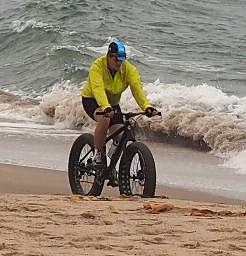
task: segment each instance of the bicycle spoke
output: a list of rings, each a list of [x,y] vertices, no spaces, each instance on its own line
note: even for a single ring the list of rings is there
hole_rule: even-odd
[[[80,184],[84,191],[84,193],[88,193],[93,185],[95,174],[92,170],[83,169],[83,173],[80,178]],[[85,169],[86,167],[87,162],[92,156],[92,152],[91,147],[87,144],[82,148],[79,161],[80,166],[84,166]]]
[[[143,175],[141,163],[139,154],[137,154],[133,157],[130,169],[130,182],[132,193],[136,195],[142,195],[144,187],[144,175]]]

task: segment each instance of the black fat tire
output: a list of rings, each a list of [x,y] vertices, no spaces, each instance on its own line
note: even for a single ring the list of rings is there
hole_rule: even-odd
[[[135,155],[138,153],[141,159],[140,161],[145,177],[144,187],[142,196],[145,197],[154,197],[155,193],[156,185],[156,169],[154,159],[152,154],[148,147],[144,144],[140,142],[134,142],[127,146],[127,147],[123,155],[120,163],[119,172],[119,186],[120,194],[133,195],[130,183],[130,169],[132,161]]]
[[[94,138],[92,134],[86,133],[81,135],[75,140],[75,141],[72,146],[70,151],[68,167],[68,174],[70,186],[73,194],[85,195],[92,196],[99,196],[101,193],[103,188],[104,182],[104,181],[99,185],[94,178],[94,182],[89,192],[85,193],[79,181],[76,176],[76,166],[78,162],[80,159],[81,152],[84,146],[88,145],[92,148],[94,148]]]

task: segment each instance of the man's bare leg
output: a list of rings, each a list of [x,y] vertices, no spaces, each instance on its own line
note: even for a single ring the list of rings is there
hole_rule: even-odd
[[[96,150],[101,149],[103,148],[105,141],[105,140],[109,126],[110,120],[111,119],[100,115],[96,115],[96,112],[102,112],[102,110],[103,109],[99,108],[95,110],[94,117],[97,123],[96,122],[96,126],[94,136],[94,142],[95,148]]]

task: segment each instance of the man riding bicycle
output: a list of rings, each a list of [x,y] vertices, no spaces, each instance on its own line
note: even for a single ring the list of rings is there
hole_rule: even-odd
[[[145,111],[148,117],[152,117],[158,113],[156,109],[150,104],[145,95],[138,71],[136,67],[126,60],[126,51],[124,43],[119,41],[110,43],[107,54],[96,59],[90,68],[87,83],[83,89],[81,94],[82,96],[82,103],[85,111],[92,119],[96,121],[96,126],[94,136],[94,142],[95,150],[93,158],[93,166],[102,166],[102,153],[108,129],[110,133],[111,133],[120,128],[123,123],[123,119],[121,115],[116,115],[116,113],[121,112],[119,104],[122,92],[126,90],[129,85],[131,90],[131,91],[137,103],[142,110]],[[96,115],[97,112],[104,112],[104,115]]]

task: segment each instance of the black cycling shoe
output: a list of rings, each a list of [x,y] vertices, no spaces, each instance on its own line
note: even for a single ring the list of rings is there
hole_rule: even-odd
[[[102,154],[101,152],[97,152],[90,161],[87,165],[88,166],[93,168],[94,169],[101,169],[105,168],[105,164],[102,160]]]

